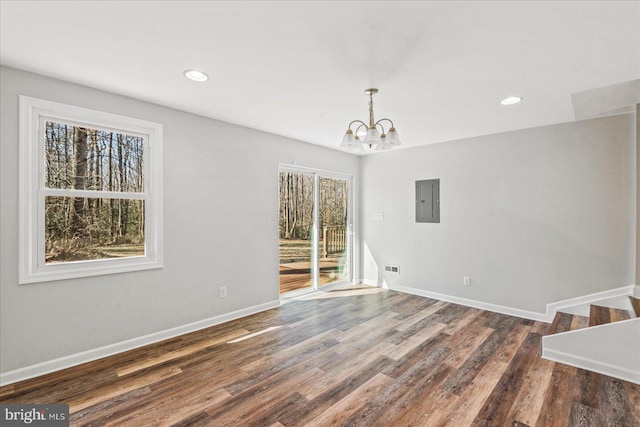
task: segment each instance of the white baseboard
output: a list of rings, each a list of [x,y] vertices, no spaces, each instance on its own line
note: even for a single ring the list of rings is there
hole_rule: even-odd
[[[547,304],[547,312],[552,318],[556,312],[567,307],[594,303],[600,300],[624,296],[630,296],[634,294],[634,288],[638,288],[638,286],[632,285],[622,287],[608,290],[587,295],[582,296],[559,301],[553,303]]]
[[[631,285],[555,302],[547,304],[546,309],[546,313],[535,312],[479,301],[433,292],[411,287],[388,285],[387,282],[380,284],[373,280],[363,278],[362,283],[367,285],[376,286],[411,294],[435,299],[490,311],[529,319],[539,321],[548,322],[552,321],[557,311],[563,308],[578,305],[596,302],[603,299],[635,295],[640,295],[640,286],[636,285]]]
[[[400,286],[391,286],[383,283],[383,287],[397,291],[411,294],[435,299],[443,301],[494,312],[537,321],[549,322],[547,314],[513,308],[485,302],[468,299],[424,290],[410,287]],[[372,281],[362,281],[366,284],[375,285]]]
[[[619,367],[611,364],[583,357],[573,354],[543,348],[541,357],[544,359],[565,364],[571,366],[609,376],[640,385],[640,376],[637,372]]]
[[[280,306],[280,301],[276,300],[231,312],[161,331],[78,353],[10,371],[0,374],[0,386],[6,385],[43,375],[130,350],[188,333],[223,323]]]

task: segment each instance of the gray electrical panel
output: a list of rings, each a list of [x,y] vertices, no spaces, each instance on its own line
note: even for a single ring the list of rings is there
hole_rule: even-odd
[[[429,180],[424,180],[416,181],[416,222],[436,223],[440,223],[440,200],[439,179],[433,179]]]

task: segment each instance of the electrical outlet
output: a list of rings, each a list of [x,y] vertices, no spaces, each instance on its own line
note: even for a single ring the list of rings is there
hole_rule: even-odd
[[[227,296],[227,288],[225,287],[220,287],[219,290],[219,297],[222,298],[226,298]]]
[[[471,286],[470,279],[470,277],[468,276],[464,276],[463,281],[463,285],[466,286]]]

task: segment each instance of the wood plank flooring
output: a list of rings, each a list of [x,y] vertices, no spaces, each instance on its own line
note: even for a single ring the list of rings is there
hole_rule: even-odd
[[[280,264],[279,270],[280,288],[280,294],[302,289],[309,288],[312,286],[311,267],[311,261],[302,261],[283,264]],[[325,258],[320,258],[318,263],[319,271],[318,284],[323,285],[331,283],[335,281],[343,279],[344,262],[342,260],[342,265],[339,257],[327,257]]]
[[[135,350],[34,379],[0,388],[0,403],[69,403],[72,426],[116,425],[121,426],[173,425],[178,426],[511,426],[640,426],[640,386],[541,359],[541,338],[552,325],[489,312],[387,290],[368,288],[337,290],[301,300],[293,300],[278,308]],[[572,319],[559,319],[553,329],[570,329]]]
[[[640,298],[636,298],[632,296],[629,296],[630,300],[635,312],[636,317],[640,317]]]
[[[628,310],[624,310],[594,305],[590,305],[589,327],[594,326],[606,324],[629,319],[630,317]]]

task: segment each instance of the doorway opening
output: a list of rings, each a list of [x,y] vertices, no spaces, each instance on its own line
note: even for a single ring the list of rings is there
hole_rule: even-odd
[[[290,296],[316,290],[325,285],[341,282],[350,282],[352,278],[351,241],[351,178],[345,175],[291,166],[281,165],[279,173],[279,262],[280,294]]]

